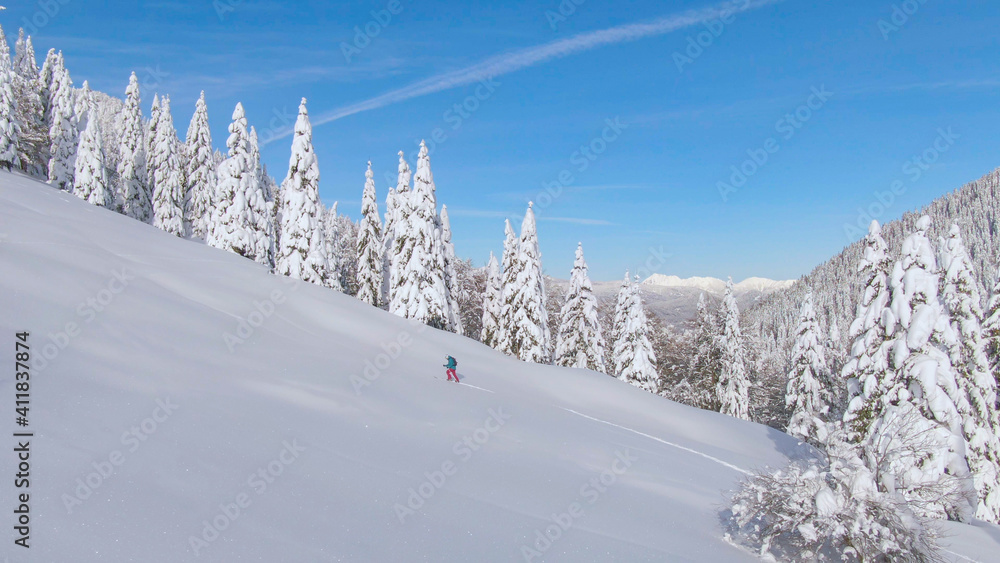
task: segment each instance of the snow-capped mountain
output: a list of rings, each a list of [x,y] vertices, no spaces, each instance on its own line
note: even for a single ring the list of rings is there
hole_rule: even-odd
[[[718,278],[704,277],[678,278],[678,276],[658,274],[653,274],[642,282],[644,286],[669,287],[685,287],[697,289],[709,293],[721,295],[725,291],[726,282]],[[796,280],[785,280],[779,281],[757,277],[750,277],[734,285],[734,291],[738,296],[745,293],[754,292],[765,294],[787,288],[794,284]]]

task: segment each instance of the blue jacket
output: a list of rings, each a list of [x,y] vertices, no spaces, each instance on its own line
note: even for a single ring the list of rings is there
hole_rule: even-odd
[[[448,356],[447,364],[444,366],[449,369],[453,369],[457,368],[457,362],[455,358],[450,356]]]

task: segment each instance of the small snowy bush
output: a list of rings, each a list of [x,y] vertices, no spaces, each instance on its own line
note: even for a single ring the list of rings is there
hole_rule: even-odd
[[[851,445],[843,441],[843,432],[831,437],[829,465],[824,467],[793,463],[781,471],[757,473],[749,477],[732,499],[731,522],[733,539],[756,550],[767,561],[941,562],[937,542],[937,530],[930,521],[915,514],[900,497],[879,491],[874,476],[854,453]]]

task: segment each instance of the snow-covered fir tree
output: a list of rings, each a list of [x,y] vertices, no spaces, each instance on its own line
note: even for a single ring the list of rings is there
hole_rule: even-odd
[[[194,237],[205,239],[209,231],[213,201],[217,180],[207,108],[204,91],[202,91],[187,131],[186,146],[185,224],[188,231]]]
[[[502,277],[497,259],[491,251],[486,270],[486,285],[484,293],[482,320],[482,327],[480,337],[482,343],[494,348],[498,348],[500,337],[500,319],[503,307],[503,298]]]
[[[588,273],[581,242],[577,248],[566,299],[561,311],[557,344],[555,354],[555,365],[588,369],[604,373],[608,372],[604,360],[605,354],[605,344],[598,316],[598,305]]]
[[[695,323],[693,330],[693,352],[690,362],[691,367],[688,380],[693,398],[693,405],[703,409],[716,411],[720,410],[716,388],[721,368],[721,355],[718,347],[720,334],[720,327],[718,319],[711,309],[704,293],[700,293],[697,305]]]
[[[145,144],[147,158],[148,188],[151,198],[155,191],[155,179],[150,166],[150,161],[156,148],[157,130],[161,114],[161,105],[158,93],[154,95],[150,110],[150,117],[147,123],[145,134]]]
[[[61,51],[57,56],[53,72],[50,96],[51,103],[49,136],[50,142],[50,158],[48,168],[48,182],[59,189],[68,190],[72,188],[76,153],[78,147],[79,133],[74,112],[75,97],[69,73],[66,68]]]
[[[80,137],[75,164],[73,193],[91,204],[107,208],[113,208],[115,199],[109,183],[105,165],[105,156],[102,146],[102,136],[95,110],[84,111],[80,117],[85,125]]]
[[[14,94],[15,90],[15,74],[12,70],[9,49],[2,27],[0,27],[0,167],[9,171],[20,167],[19,147],[20,125],[17,121],[17,107]]]
[[[829,375],[820,327],[814,310],[812,292],[808,291],[806,295],[800,314],[796,340],[792,356],[792,366],[786,391],[786,405],[791,413],[791,417],[786,433],[815,445],[824,443],[828,434],[825,420],[829,412],[831,399]]]
[[[323,286],[328,274],[326,240],[323,230],[323,209],[318,190],[320,176],[317,159],[312,143],[312,130],[307,111],[305,97],[300,104],[298,117],[295,126],[288,174],[282,184],[280,242],[275,258],[275,273]]]
[[[746,420],[750,420],[750,378],[744,340],[740,326],[740,315],[733,289],[733,283],[731,277],[727,283],[722,305],[722,315],[723,325],[718,344],[720,355],[720,372],[716,391],[721,413]]]
[[[514,308],[505,306],[508,295],[513,295],[513,290],[508,291],[507,287],[517,283],[520,270],[523,266],[518,259],[518,238],[509,220],[505,220],[505,237],[502,256],[501,293],[500,313],[498,319],[498,333],[494,348],[508,355],[515,355],[512,346],[512,338],[514,322],[511,316],[515,312]]]
[[[941,298],[951,318],[953,328],[958,338],[951,344],[951,358],[956,364],[956,371],[959,387],[968,401],[957,403],[962,420],[963,433],[968,445],[966,455],[974,480],[979,499],[976,518],[996,523],[1000,520],[1000,442],[997,435],[1000,423],[995,406],[997,398],[997,388],[986,354],[986,345],[982,333],[981,320],[983,316],[980,293],[958,225],[952,224],[948,237],[940,240],[940,265],[942,272]]]
[[[512,260],[508,263],[508,253],[505,247],[504,266],[503,308],[501,327],[503,331],[501,350],[524,361],[546,364],[551,362],[551,339],[546,306],[546,294],[543,282],[540,251],[538,246],[537,229],[532,205],[530,201],[521,227],[521,234]]]
[[[927,236],[932,220],[925,216],[916,222],[915,231],[903,242],[901,258],[894,264],[890,279],[892,299],[886,311],[890,371],[884,395],[875,405],[875,415],[864,444],[865,454],[888,476],[880,484],[891,493],[901,494],[920,515],[969,521],[977,506],[977,496],[965,456],[966,444],[963,434],[961,412],[969,408],[950,357],[957,336],[939,296],[939,274],[934,251]]]
[[[848,359],[841,373],[842,380],[846,383],[848,402],[844,419],[849,429],[861,436],[867,435],[892,376],[885,347],[888,336],[884,313],[890,302],[889,275],[891,262],[887,254],[887,246],[881,234],[881,227],[877,221],[872,221],[865,239],[863,255],[856,267],[866,281],[863,295],[857,306],[855,320],[850,324],[849,335],[852,340]]]
[[[342,262],[342,253],[338,251],[342,240],[347,234],[341,232],[341,224],[338,211],[338,202],[335,201],[332,206],[323,213],[322,225],[324,240],[326,245],[328,274],[326,278],[326,286],[337,291],[345,292],[342,276],[343,267]]]
[[[393,245],[390,288],[390,312],[440,329],[450,329],[450,303],[443,268],[443,247],[437,218],[435,188],[426,145],[422,142],[418,158],[417,169],[413,181],[412,192],[403,197],[397,190],[399,216],[393,223]]]
[[[273,225],[267,212],[267,203],[257,170],[257,164],[251,159],[250,135],[243,105],[238,103],[234,111],[227,141],[228,156],[219,167],[215,202],[212,213],[212,227],[207,240],[208,244],[246,257],[269,268],[273,268]]]
[[[386,199],[386,206],[383,236],[383,279],[382,302],[387,309],[390,305],[390,287],[392,286],[393,254],[395,250],[396,226],[401,223],[401,217],[408,208],[407,199],[409,195],[411,172],[408,164],[405,159],[403,151],[398,151],[399,160],[397,186],[389,189]]]
[[[58,55],[55,49],[53,48],[48,51],[39,74],[39,85],[43,117],[43,124],[47,130],[51,125],[51,120],[52,96],[55,91],[54,87],[56,74],[56,69],[58,65]]]
[[[997,388],[1000,389],[1000,265],[995,270],[993,281],[983,323],[983,334],[987,356],[991,371],[994,375]],[[1000,397],[995,407],[1000,413]]]
[[[141,109],[141,100],[138,80],[134,71],[130,77],[126,93],[124,110],[120,117],[121,140],[120,149],[121,158],[118,167],[119,184],[117,191],[122,213],[137,220],[147,223],[152,223],[152,194],[149,190],[147,171],[146,143],[144,137],[144,126]]]
[[[16,105],[14,118],[19,127],[18,154],[22,170],[34,177],[43,179],[47,176],[48,153],[49,148],[48,129],[45,120],[38,69],[31,37],[25,37],[23,29],[20,29],[12,67],[13,75],[12,87]]]
[[[382,305],[383,273],[384,275],[382,224],[379,213],[372,165],[369,160],[365,175],[366,179],[362,197],[361,220],[356,246],[357,258],[357,298],[378,308]]]
[[[449,315],[449,330],[460,334],[464,334],[461,312],[459,308],[458,297],[461,289],[456,269],[457,259],[452,241],[452,233],[446,204],[444,205],[439,216],[439,223],[442,251],[440,255],[443,261],[442,265],[444,279],[447,291]]]
[[[178,237],[186,236],[184,225],[184,204],[185,196],[182,181],[179,147],[180,143],[174,127],[170,110],[170,100],[168,96],[163,96],[153,142],[153,149],[148,161],[150,177],[154,186],[153,199],[153,225]]]
[[[658,378],[655,355],[650,339],[650,329],[641,299],[637,275],[635,281],[623,284],[618,300],[622,310],[615,310],[616,325],[614,329],[615,339],[612,347],[616,370],[615,376],[619,379],[653,393],[659,392]]]

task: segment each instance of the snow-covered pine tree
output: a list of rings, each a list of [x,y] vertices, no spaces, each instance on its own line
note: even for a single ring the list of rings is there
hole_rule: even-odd
[[[532,201],[529,202],[517,246],[516,258],[512,260],[508,268],[506,252],[505,257],[504,306],[502,316],[505,335],[502,350],[524,361],[546,364],[551,362],[551,339],[546,307],[546,295],[543,283],[541,260]]]
[[[52,96],[55,91],[54,87],[55,83],[56,69],[58,65],[58,55],[55,49],[51,48],[47,54],[39,75],[39,83],[43,117],[43,125],[47,131],[51,126],[51,120]]]
[[[846,404],[846,386],[841,385],[840,375],[846,361],[846,353],[839,324],[835,315],[829,315],[829,330],[824,344],[828,368],[831,375],[830,379],[832,386],[830,390],[832,399],[831,408],[831,418],[841,418],[843,409],[842,404]]]
[[[61,51],[57,56],[52,78],[49,139],[50,139],[50,157],[48,169],[48,181],[52,186],[65,190],[72,189],[76,153],[79,137],[74,110],[75,95],[69,73],[66,68]]]
[[[857,267],[866,282],[864,293],[857,306],[855,320],[850,324],[849,335],[852,341],[847,362],[841,372],[841,377],[847,387],[847,402],[844,421],[848,429],[858,436],[866,436],[880,406],[889,382],[893,376],[888,364],[888,355],[885,346],[888,336],[884,314],[890,302],[889,275],[891,263],[887,253],[887,246],[881,234],[881,227],[877,221],[871,221],[864,245],[864,254]]]
[[[716,390],[721,413],[746,420],[750,420],[749,406],[750,402],[750,384],[744,340],[740,326],[740,315],[733,289],[733,283],[731,277],[727,283],[722,305],[723,326],[718,345],[720,352],[720,373]]]
[[[22,170],[33,177],[45,178],[47,174],[48,152],[49,148],[48,129],[44,119],[44,108],[41,97],[41,88],[38,69],[31,37],[25,37],[23,29],[19,32],[12,69],[13,73],[13,92],[16,105],[15,121],[19,124],[18,154]]]
[[[930,218],[924,215],[916,222],[916,229],[903,241],[901,258],[894,265],[890,279],[892,300],[886,312],[891,374],[884,395],[876,405],[875,416],[863,445],[871,466],[877,467],[887,476],[880,484],[891,493],[900,493],[918,513],[927,517],[969,521],[976,510],[977,496],[965,455],[966,448],[960,412],[968,408],[967,400],[959,387],[955,370],[949,357],[957,336],[951,326],[949,316],[938,296],[939,276],[934,250],[926,234],[931,224]]]
[[[152,208],[152,194],[149,190],[147,168],[146,143],[144,137],[144,124],[142,119],[140,90],[136,74],[132,72],[126,92],[124,110],[120,116],[121,142],[120,147],[121,159],[118,167],[119,185],[117,192],[123,214],[145,223],[151,223],[153,215]]]
[[[21,166],[19,150],[20,125],[17,120],[17,103],[15,99],[15,74],[12,69],[9,48],[2,27],[0,27],[0,167],[9,171]]]
[[[719,327],[719,322],[715,315],[710,309],[705,294],[700,293],[693,331],[693,356],[690,363],[692,369],[687,379],[695,399],[694,405],[700,408],[717,412],[721,409],[716,391],[721,365],[721,354],[718,346],[720,334]]]
[[[349,235],[341,231],[341,224],[338,211],[338,202],[335,201],[331,207],[323,213],[322,228],[327,254],[327,264],[328,274],[326,278],[326,286],[337,291],[345,292],[342,275],[341,253],[337,251],[344,237]]]
[[[404,196],[397,192],[400,215],[393,225],[394,241],[391,272],[390,295],[390,312],[402,317],[415,320],[436,328],[449,329],[450,320],[449,299],[443,271],[442,245],[438,226],[435,191],[427,147],[422,141],[412,191]]]
[[[150,115],[145,134],[145,144],[147,158],[148,188],[151,198],[155,191],[154,177],[149,163],[155,150],[157,134],[156,130],[159,123],[161,112],[161,106],[160,99],[158,94],[154,94],[154,96],[150,111]]]
[[[616,376],[620,372],[618,361],[614,353],[614,347],[620,338],[619,329],[624,326],[626,321],[630,302],[632,279],[629,271],[627,269],[616,297],[616,303],[612,315],[610,341],[611,345],[608,351],[609,357],[605,364],[611,369],[611,374]]]
[[[269,217],[259,217],[259,209],[266,208],[266,203],[255,163],[251,160],[250,135],[243,105],[239,102],[234,111],[227,144],[229,150],[227,159],[219,166],[215,205],[212,212],[212,226],[207,242],[212,246],[238,254],[271,268],[273,255],[269,250],[273,239],[273,224],[269,224],[262,231],[260,224],[269,222]]]
[[[827,366],[820,327],[814,310],[812,292],[807,291],[800,313],[796,339],[792,355],[792,365],[786,390],[786,405],[791,413],[791,418],[786,431],[790,435],[818,446],[826,442],[828,432],[825,420],[829,412],[831,399],[829,374]]]
[[[998,389],[1000,389],[1000,266],[998,266],[995,275],[983,322],[983,335],[986,347],[987,358]],[[996,404],[996,410],[1000,413],[1000,398]]]
[[[516,355],[513,349],[513,330],[514,322],[512,316],[516,309],[507,306],[507,298],[513,295],[513,285],[517,283],[523,264],[519,263],[518,238],[509,220],[505,220],[505,236],[502,259],[500,313],[498,319],[498,332],[495,349],[512,356]]]
[[[996,382],[989,367],[981,325],[982,312],[980,291],[958,225],[952,224],[947,238],[940,241],[940,264],[942,272],[941,298],[951,318],[953,328],[958,337],[952,344],[951,357],[956,366],[958,385],[968,402],[958,402],[964,436],[968,444],[966,455],[974,480],[979,500],[976,518],[995,523],[1000,522],[1000,442],[997,435],[1000,425],[995,406],[997,398]]]
[[[370,160],[365,175],[366,180],[363,192],[361,211],[362,216],[356,246],[358,268],[357,273],[358,299],[379,308],[382,304],[383,270],[383,248],[382,225],[377,203],[374,176]]]
[[[317,159],[312,143],[312,130],[306,106],[306,99],[302,98],[295,127],[288,173],[282,185],[280,239],[280,246],[275,257],[275,273],[323,286],[328,275],[326,242],[323,230],[323,208],[318,191],[320,176]]]
[[[402,150],[397,153],[399,157],[397,186],[388,190],[386,202],[385,220],[383,234],[383,277],[382,300],[384,308],[390,308],[390,289],[393,283],[393,265],[394,261],[393,254],[395,250],[396,228],[397,224],[401,223],[401,216],[408,210],[407,198],[409,194],[411,172]]]
[[[500,318],[502,314],[503,302],[502,278],[498,262],[492,251],[486,269],[486,286],[484,294],[482,322],[480,341],[490,347],[497,348],[500,340]]]
[[[449,315],[449,330],[464,335],[464,330],[461,312],[459,308],[458,297],[461,290],[456,268],[457,259],[452,241],[452,233],[446,204],[444,205],[439,216],[440,232],[442,249],[441,256],[443,260],[443,274],[447,292]]]
[[[75,164],[73,193],[91,204],[107,208],[112,208],[114,204],[114,196],[109,184],[105,164],[105,157],[102,145],[102,136],[95,108],[81,113],[80,118],[85,125],[80,137]]]
[[[94,101],[92,92],[89,86],[89,81],[85,80],[80,90],[74,92],[74,98],[73,100],[74,108],[73,112],[76,125],[77,125],[78,133],[82,133],[87,124],[87,117],[93,108],[92,102]]]
[[[212,142],[204,91],[202,91],[188,129],[186,139],[186,153],[185,222],[188,232],[196,238],[206,239],[210,225],[214,194],[217,182],[216,169],[213,156]]]
[[[622,305],[621,315],[615,314],[619,322],[614,331],[616,338],[612,346],[616,369],[615,377],[652,393],[659,392],[659,385],[655,354],[649,337],[650,330],[641,299],[638,275],[634,281],[621,287],[625,295],[620,295],[618,300]]]
[[[249,132],[250,184],[247,200],[250,207],[253,212],[252,216],[254,220],[254,232],[256,236],[257,253],[261,258],[263,264],[267,265],[273,269],[276,249],[275,242],[277,238],[275,232],[276,227],[273,217],[274,212],[272,182],[269,181],[262,163],[257,132],[252,125]]]
[[[173,124],[169,96],[164,96],[161,102],[160,112],[153,142],[153,151],[149,156],[149,171],[155,189],[153,193],[153,226],[179,237],[186,236],[183,219],[184,199],[185,199],[180,170],[181,166],[178,151],[180,143]]]
[[[605,343],[599,321],[597,307],[598,305],[588,273],[588,268],[583,254],[582,243],[578,243],[568,291],[560,316],[561,320],[555,354],[555,365],[588,369],[604,373],[608,372],[604,361],[605,353]]]

